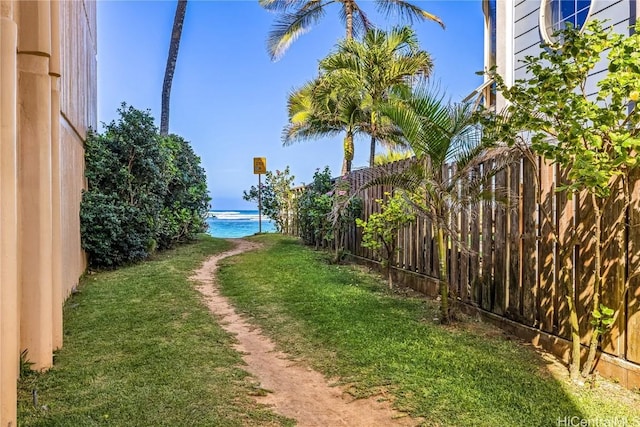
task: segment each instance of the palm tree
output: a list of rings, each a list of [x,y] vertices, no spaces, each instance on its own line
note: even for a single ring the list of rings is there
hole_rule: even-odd
[[[403,97],[410,93],[413,80],[417,77],[425,77],[429,75],[433,66],[430,55],[425,51],[419,49],[419,45],[415,32],[409,27],[395,27],[389,33],[376,29],[368,30],[361,42],[349,38],[338,44],[338,49],[320,62],[320,71],[329,77],[337,89],[345,96],[360,98],[359,107],[368,113],[369,132],[371,138],[369,166],[374,166],[376,146],[384,119],[381,113],[382,106],[393,98]]]
[[[291,44],[302,34],[308,31],[312,25],[324,16],[329,5],[335,3],[340,5],[340,17],[344,21],[346,29],[346,39],[351,39],[356,35],[372,28],[372,24],[356,0],[306,0],[302,1],[286,0],[259,0],[259,4],[266,9],[280,14],[268,38],[268,50],[272,61],[280,58]],[[386,15],[396,13],[403,19],[413,24],[414,20],[429,20],[439,23],[444,30],[444,23],[436,16],[405,0],[376,0],[378,9]]]
[[[321,76],[289,94],[288,105],[289,124],[283,130],[283,145],[290,145],[296,142],[318,139],[344,133],[343,146],[344,153],[342,175],[348,174],[351,170],[355,150],[353,138],[360,134],[370,134],[370,116],[360,106],[360,98],[352,96],[348,93],[336,87],[336,83],[327,76]],[[400,130],[384,117],[378,131],[378,136],[384,143],[394,146],[405,146]]]
[[[342,176],[350,172],[354,153],[353,136],[362,131],[361,113],[352,98],[337,99],[329,94],[324,87],[325,83],[319,78],[306,84],[301,88],[291,93],[288,100],[289,123],[283,131],[283,145],[290,145],[295,142],[322,138],[336,135],[343,132],[346,134],[343,141],[344,156],[342,171]]]
[[[184,19],[186,12],[187,0],[178,0],[172,30],[170,43],[162,90],[161,109],[161,114],[160,135],[168,135],[170,101],[170,97],[172,82],[175,70]]]
[[[449,104],[430,89],[423,85],[416,89],[411,98],[405,102],[396,102],[385,106],[384,111],[402,130],[417,158],[404,171],[372,178],[365,186],[390,185],[403,192],[419,216],[425,217],[432,223],[438,254],[440,282],[439,289],[441,300],[441,322],[449,323],[448,283],[446,257],[449,239],[457,241],[463,248],[466,242],[459,242],[457,221],[450,221],[451,216],[464,211],[471,218],[477,213],[477,203],[488,193],[484,191],[492,176],[510,163],[512,151],[505,147],[498,147],[482,141],[480,128],[476,125],[471,104]],[[451,175],[444,175],[444,166],[451,163],[456,167]],[[485,161],[482,171],[477,166]]]

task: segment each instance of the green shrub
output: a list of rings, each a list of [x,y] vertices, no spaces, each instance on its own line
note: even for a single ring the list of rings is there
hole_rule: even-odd
[[[327,165],[321,172],[318,168],[314,174],[312,183],[306,187],[301,196],[297,199],[298,207],[298,221],[300,225],[300,236],[305,244],[318,246],[325,245],[326,241],[333,239],[332,228],[331,214],[333,206],[332,194],[333,186],[330,171]]]
[[[168,163],[166,169],[168,180],[168,185],[164,200],[164,205],[159,218],[157,241],[160,249],[169,248],[179,243],[193,239],[196,234],[206,230],[205,216],[208,210],[210,198],[208,196],[205,171],[200,165],[200,159],[193,151],[189,143],[179,136],[173,134],[163,138],[162,143],[163,148],[168,151]]]
[[[192,237],[204,229],[204,218],[209,202],[206,186],[206,178],[199,159],[193,152],[188,143],[178,136],[161,137],[149,112],[143,112],[123,104],[118,111],[120,118],[107,125],[103,134],[89,133],[85,147],[85,173],[89,187],[83,194],[80,213],[82,242],[83,249],[88,253],[89,264],[94,267],[112,267],[144,259],[157,248],[166,248]]]
[[[276,170],[275,174],[268,170],[265,175],[265,180],[260,189],[260,197],[262,201],[262,210],[265,215],[275,222],[277,231],[281,232],[288,229],[290,219],[289,212],[292,207],[293,196],[292,185],[295,178],[291,173],[288,165],[284,171]],[[243,191],[243,199],[247,201],[253,201],[257,203],[259,198],[258,187],[252,185],[249,191]]]
[[[398,245],[398,235],[401,229],[417,219],[415,213],[411,211],[411,207],[402,194],[396,192],[393,196],[388,192],[384,192],[385,199],[376,199],[375,201],[380,207],[380,212],[375,212],[370,215],[367,222],[359,218],[355,219],[356,225],[363,229],[362,240],[362,246],[373,250],[381,259],[381,266],[386,270],[389,288],[393,288],[393,281],[391,273],[391,266],[394,258],[401,249]]]

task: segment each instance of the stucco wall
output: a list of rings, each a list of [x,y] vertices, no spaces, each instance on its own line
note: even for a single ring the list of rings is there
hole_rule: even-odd
[[[79,212],[81,192],[85,185],[83,140],[88,128],[96,126],[96,9],[94,1],[29,1],[0,0],[0,281],[0,426],[16,426],[16,384],[19,373],[19,355],[24,349],[36,370],[51,367],[53,351],[62,345],[62,304],[86,267],[85,257],[80,247]]]
[[[62,242],[62,253],[65,260],[65,274],[63,278],[63,294],[65,298],[76,284],[79,276],[85,269],[86,265],[85,257],[80,248],[79,208],[82,190],[85,186],[84,171],[84,139],[89,128],[97,130],[97,64],[96,5],[95,1],[62,1],[61,6],[61,74],[60,99],[62,198],[66,203],[63,209],[62,224],[64,238]]]

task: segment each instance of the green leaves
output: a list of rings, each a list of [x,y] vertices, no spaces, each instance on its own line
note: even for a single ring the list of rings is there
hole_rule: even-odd
[[[489,74],[496,79],[498,89],[509,104],[506,110],[498,114],[485,111],[480,119],[485,127],[485,138],[512,144],[525,132],[533,150],[548,159],[561,165],[571,181],[562,189],[569,192],[586,190],[604,198],[608,197],[612,178],[637,165],[638,114],[633,99],[640,88],[640,35],[624,36],[613,32],[612,28],[604,29],[601,22],[590,20],[582,33],[578,29],[569,28],[557,34],[562,41],[562,46],[544,46],[538,56],[525,58],[527,78],[516,81],[509,89],[493,69]],[[589,76],[603,57],[607,58],[609,72],[597,82],[598,92],[592,96],[586,89]]]
[[[603,214],[613,199],[624,193],[623,200],[629,201],[629,192],[625,185],[632,169],[638,166],[638,140],[640,128],[636,103],[640,86],[640,25],[632,36],[614,33],[612,27],[605,29],[600,21],[590,20],[582,31],[570,28],[556,34],[561,46],[542,45],[540,56],[527,58],[525,65],[527,76],[508,88],[494,70],[489,71],[509,106],[500,115],[486,110],[479,117],[486,130],[485,137],[491,140],[514,144],[520,140],[529,145],[534,152],[559,165],[568,182],[556,188],[570,195],[578,194],[590,201],[594,211],[592,229],[590,245],[594,248],[593,295],[591,322],[593,326],[589,353],[582,375],[591,373],[599,338],[614,323],[614,310],[601,305],[598,298],[607,273],[601,261],[608,244],[602,225]],[[595,67],[599,64],[604,65],[609,73],[598,73]],[[624,229],[623,217],[614,224],[617,230]],[[579,365],[580,355],[573,354],[574,365]],[[597,92],[593,94],[593,82],[597,82]],[[623,213],[630,205],[625,204],[621,209]]]
[[[112,267],[144,259],[157,248],[166,248],[189,239],[205,229],[204,215],[208,209],[209,199],[206,184],[206,178],[199,159],[186,141],[175,135],[161,138],[150,114],[130,107],[123,103],[119,111],[120,119],[107,125],[104,134],[89,133],[85,147],[85,174],[89,187],[83,194],[80,212],[82,245],[89,255],[89,264],[94,267]]]
[[[314,244],[318,246],[333,238],[332,229],[332,222],[330,217],[333,207],[332,192],[333,188],[330,171],[327,165],[323,170],[316,170],[313,177],[313,181],[310,185],[306,186],[304,192],[296,198],[297,205],[298,219],[300,230],[300,236],[306,244],[310,245]]]
[[[404,196],[399,193],[392,195],[385,191],[385,200],[377,199],[376,201],[380,206],[380,212],[372,213],[366,222],[359,218],[356,221],[356,226],[363,228],[362,241],[362,246],[373,250],[381,257],[384,266],[388,266],[391,260],[395,255],[397,251],[396,241],[399,230],[416,219],[416,215],[411,209]]]
[[[295,178],[290,172],[289,166],[285,167],[284,171],[276,170],[276,172],[267,171],[265,175],[265,181],[261,188],[262,208],[265,215],[274,221],[277,230],[281,232],[288,229],[290,219],[288,214],[294,201],[294,193],[292,189],[292,185]],[[247,201],[253,201],[258,202],[258,187],[252,186],[249,191],[243,191],[243,199]]]
[[[590,322],[597,330],[599,334],[603,334],[612,326],[615,321],[615,310],[600,304],[599,309],[594,309],[592,312],[592,317]]]

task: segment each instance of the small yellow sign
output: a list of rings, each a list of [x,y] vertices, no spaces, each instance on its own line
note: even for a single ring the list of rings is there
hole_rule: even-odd
[[[253,160],[253,164],[254,174],[265,174],[267,170],[266,165],[266,158],[264,157],[254,157]]]

